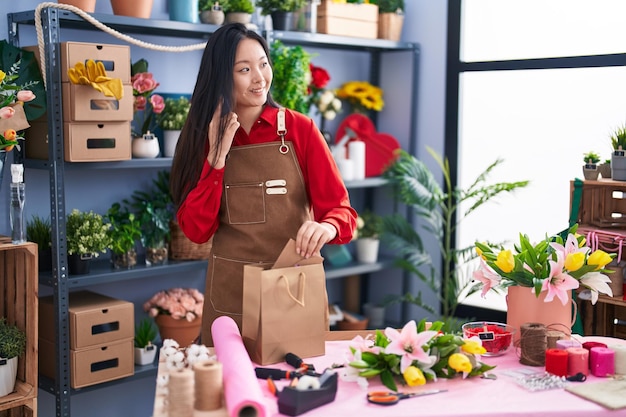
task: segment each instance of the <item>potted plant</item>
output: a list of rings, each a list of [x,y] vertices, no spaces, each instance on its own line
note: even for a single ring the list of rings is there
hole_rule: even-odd
[[[115,269],[127,268],[131,268],[135,266],[137,262],[137,254],[135,248],[136,241],[142,237],[142,231],[141,224],[134,214],[120,204],[116,202],[109,209],[106,215],[106,219],[110,225],[108,232],[111,242],[109,246],[112,253],[111,261]]]
[[[625,154],[626,148],[626,124],[616,128],[612,134],[610,139],[613,148],[613,152],[611,158],[611,177],[615,180],[626,181],[626,158]]]
[[[377,261],[379,248],[380,236],[383,231],[383,222],[382,217],[367,209],[357,216],[357,228],[354,236],[356,247],[358,261],[366,263],[374,263]]]
[[[44,218],[34,214],[28,222],[27,220],[26,231],[27,240],[36,243],[38,246],[38,271],[47,271],[51,270],[51,263],[52,259],[51,248],[51,223],[49,218]]]
[[[7,323],[6,318],[1,318],[0,324],[0,397],[5,396],[13,392],[17,375],[18,363],[18,357],[24,353],[26,348],[26,333],[14,325]]]
[[[225,19],[227,23],[233,23],[238,22],[244,24],[250,23],[252,15],[254,12],[254,6],[250,0],[222,0],[221,4],[225,14]]]
[[[133,89],[134,103],[133,107],[134,111],[132,125],[132,156],[138,158],[153,158],[157,157],[160,151],[159,142],[153,132],[156,127],[156,117],[164,110],[165,104],[162,96],[154,93],[155,89],[160,85],[153,77],[152,73],[148,71],[148,63],[146,59],[141,59],[131,65],[131,81]]]
[[[595,180],[598,178],[599,172],[597,164],[601,160],[599,154],[593,151],[589,151],[583,155],[584,158],[583,173],[586,180]]]
[[[157,330],[150,318],[143,318],[135,328],[134,347],[134,360],[136,365],[145,365],[153,363],[156,355],[157,350],[154,344],[157,334]]]
[[[225,17],[224,11],[222,6],[219,1],[211,0],[200,0],[198,6],[200,14],[200,18],[201,22],[209,24],[220,25],[224,23]]]
[[[66,230],[68,261],[68,265],[70,274],[82,274],[89,273],[91,259],[98,257],[100,253],[105,253],[111,243],[111,239],[108,232],[110,226],[105,223],[102,216],[92,211],[84,212],[74,208],[67,217],[66,222]]]
[[[286,46],[281,42],[277,40],[271,44],[270,52],[270,56],[273,66],[274,77],[271,88],[272,95],[276,102],[287,108],[293,109],[305,114],[308,114],[310,107],[310,102],[308,92],[308,77],[310,73],[310,54],[304,50],[301,46]]]
[[[194,288],[172,288],[168,290],[163,290],[156,293],[148,300],[144,303],[143,308],[150,317],[154,318],[159,330],[162,341],[169,339],[175,340],[181,346],[187,346],[197,339],[200,331],[204,300],[204,295],[198,290]]]
[[[258,0],[254,3],[256,7],[260,7],[262,15],[271,15],[272,19],[273,30],[290,30],[293,26],[293,13],[301,8],[305,5],[306,0]]]
[[[370,0],[370,3],[378,5],[379,10],[378,25],[378,38],[399,41],[402,29],[404,17],[404,0]]]
[[[612,175],[611,174],[611,161],[610,159],[606,159],[605,161],[598,166],[599,171],[602,178],[607,179],[611,179]]]
[[[165,107],[161,113],[157,116],[157,124],[163,131],[163,140],[164,148],[163,152],[165,157],[173,157],[177,142],[188,115],[190,107],[190,101],[188,97],[184,96],[177,98],[165,98]]]
[[[146,252],[146,265],[158,265],[167,262],[168,258],[168,243],[170,240],[170,223],[174,217],[173,204],[169,190],[169,171],[160,171],[157,176],[153,181],[153,186],[146,191],[135,191],[132,195],[130,201],[125,201],[133,210],[136,214],[142,229],[142,242]]]

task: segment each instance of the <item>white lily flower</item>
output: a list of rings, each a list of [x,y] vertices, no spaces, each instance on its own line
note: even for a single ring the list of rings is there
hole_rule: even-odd
[[[608,284],[611,280],[606,275],[599,272],[589,272],[580,279],[581,283],[591,291],[591,300],[594,305],[597,301],[600,293],[606,294],[610,297],[614,296],[613,295],[612,290]]]

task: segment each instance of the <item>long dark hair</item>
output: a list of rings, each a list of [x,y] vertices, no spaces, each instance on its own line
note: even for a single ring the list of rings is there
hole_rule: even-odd
[[[222,104],[217,147],[221,146],[227,120],[227,115],[234,110],[233,93],[233,76],[235,57],[238,45],[244,39],[252,39],[258,41],[263,48],[270,61],[270,55],[268,45],[263,37],[239,23],[225,24],[211,35],[205,48],[201,61],[197,79],[192,96],[190,110],[177,144],[170,175],[170,189],[174,204],[177,208],[186,197],[188,193],[197,183],[205,160],[208,154],[208,126],[221,100]],[[276,106],[270,94],[268,93],[266,104]]]

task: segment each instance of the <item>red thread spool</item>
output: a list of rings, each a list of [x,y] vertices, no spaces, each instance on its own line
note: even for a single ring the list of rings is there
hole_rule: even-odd
[[[566,377],[568,370],[568,352],[564,350],[555,348],[551,348],[546,350],[546,355],[545,364],[546,372],[557,376],[561,376]]]
[[[589,374],[589,351],[581,347],[577,348],[576,347],[566,349],[568,356],[568,365],[567,369],[568,376],[573,375],[580,373],[586,376]]]
[[[582,345],[583,348],[589,351],[594,347],[600,347],[607,348],[607,345],[603,343],[599,342],[591,341],[589,342],[584,342]]]

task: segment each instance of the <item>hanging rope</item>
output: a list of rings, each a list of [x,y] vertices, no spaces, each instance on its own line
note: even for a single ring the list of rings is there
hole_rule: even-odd
[[[117,38],[126,42],[143,48],[166,52],[186,52],[204,49],[207,42],[182,46],[168,46],[145,42],[120,32],[102,23],[84,11],[74,6],[65,4],[61,4],[50,2],[44,2],[39,4],[35,10],[35,23],[40,61],[41,71],[45,87],[47,87],[45,54],[44,50],[43,33],[41,19],[41,11],[45,8],[56,8],[70,11],[78,15],[97,28]]]

